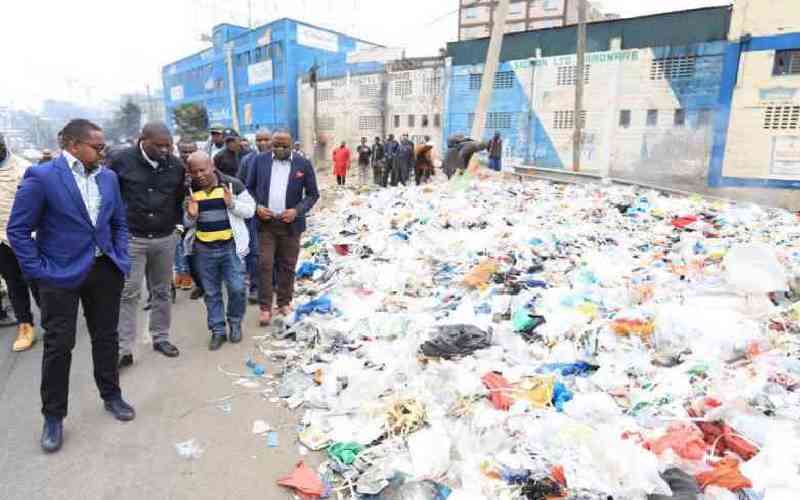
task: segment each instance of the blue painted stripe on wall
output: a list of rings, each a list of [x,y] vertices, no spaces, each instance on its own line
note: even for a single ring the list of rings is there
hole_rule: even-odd
[[[767,179],[758,179],[731,177],[724,177],[722,173],[730,123],[731,109],[735,87],[737,82],[740,62],[742,52],[748,52],[782,50],[800,48],[800,32],[779,35],[754,38],[740,42],[730,43],[726,51],[719,102],[719,112],[715,121],[714,136],[714,144],[709,169],[709,179],[708,183],[710,187],[751,187],[774,188],[800,188],[800,181]]]

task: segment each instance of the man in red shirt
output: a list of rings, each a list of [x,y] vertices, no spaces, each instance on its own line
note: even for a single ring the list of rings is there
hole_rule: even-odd
[[[333,155],[333,172],[337,179],[337,184],[340,186],[344,186],[346,181],[347,171],[349,167],[351,159],[351,152],[344,141],[342,141],[340,147],[334,150]]]

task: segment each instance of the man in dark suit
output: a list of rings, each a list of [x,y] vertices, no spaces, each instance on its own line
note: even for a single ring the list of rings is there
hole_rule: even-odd
[[[45,422],[41,442],[42,448],[49,453],[60,449],[63,439],[62,421],[67,416],[69,376],[72,350],[76,340],[76,325],[79,303],[83,306],[91,340],[95,380],[107,410],[122,422],[135,418],[135,410],[122,399],[118,370],[118,324],[121,296],[125,276],[130,270],[126,216],[116,174],[100,165],[105,147],[103,133],[99,127],[86,120],[72,120],[63,130],[64,151],[56,160],[28,169],[16,195],[7,234],[25,276],[38,285],[44,337],[41,390]]]
[[[259,220],[259,237],[260,247],[259,264],[260,268],[259,301],[261,310],[260,325],[265,326],[271,323],[274,295],[276,295],[280,315],[289,315],[294,286],[295,270],[300,249],[300,237],[306,228],[306,216],[320,197],[313,168],[309,160],[292,153],[292,136],[287,132],[280,132],[273,135],[271,153],[263,153],[258,156],[251,170],[246,183],[257,204],[256,216]],[[275,272],[276,292],[273,286],[273,268]]]

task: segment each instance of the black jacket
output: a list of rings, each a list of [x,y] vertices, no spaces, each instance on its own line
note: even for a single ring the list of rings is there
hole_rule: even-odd
[[[131,235],[143,238],[158,238],[170,235],[182,221],[182,206],[185,194],[185,174],[184,167],[179,158],[171,155],[154,168],[144,157],[138,143],[116,155],[110,165],[110,169],[116,172],[119,180],[121,194],[126,206],[129,231]]]
[[[214,157],[214,163],[217,170],[230,177],[237,177],[240,167],[240,155],[226,148]]]

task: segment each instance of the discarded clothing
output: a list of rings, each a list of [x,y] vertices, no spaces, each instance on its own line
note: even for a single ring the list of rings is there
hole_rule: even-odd
[[[304,317],[314,313],[323,314],[329,314],[333,312],[333,308],[331,300],[329,296],[324,296],[299,306],[295,312],[294,319],[295,323]]]
[[[679,424],[668,429],[667,434],[655,440],[645,443],[645,448],[651,450],[657,455],[663,454],[666,450],[671,449],[679,456],[686,459],[698,461],[704,457],[707,449],[706,444],[703,439],[703,434],[698,428],[690,424],[683,425]]]
[[[471,354],[476,350],[488,348],[491,344],[491,332],[486,332],[473,325],[446,325],[437,327],[437,333],[436,337],[423,343],[420,349],[425,356],[436,358],[450,359]]]
[[[681,470],[676,468],[670,468],[660,475],[668,484],[672,491],[672,495],[648,495],[647,500],[697,500],[701,492],[699,487],[695,478]]]
[[[527,483],[522,487],[522,495],[529,500],[548,500],[555,497],[562,497],[564,494],[561,485],[551,478],[536,479],[529,479]]]
[[[752,482],[747,478],[743,476],[739,468],[740,462],[734,458],[724,458],[713,466],[713,470],[701,473],[695,476],[702,490],[710,486],[718,486],[733,491],[743,489],[748,489],[753,487]]]
[[[324,484],[316,473],[301,461],[297,463],[294,471],[290,474],[282,478],[278,479],[277,484],[283,486],[290,488],[303,495],[315,497],[319,497],[324,494],[326,489]]]

